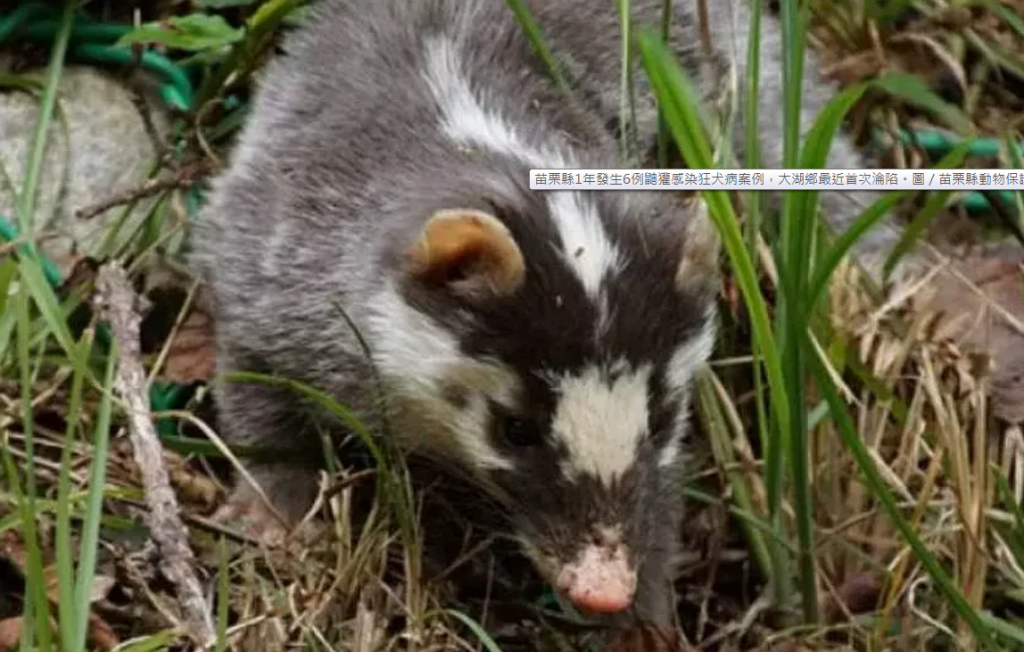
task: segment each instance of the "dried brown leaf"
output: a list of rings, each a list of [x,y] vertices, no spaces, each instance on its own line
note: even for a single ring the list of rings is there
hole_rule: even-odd
[[[162,258],[155,258],[148,268],[143,290],[146,297],[153,302],[153,309],[147,313],[143,325],[143,350],[167,348],[158,373],[160,380],[185,384],[212,379],[215,368],[215,353],[213,336],[212,301],[206,286],[196,284],[196,279],[185,269]]]
[[[222,489],[213,478],[194,471],[178,457],[168,457],[168,470],[172,484],[177,491],[182,501],[189,504],[198,506],[206,512],[221,500]]]
[[[0,538],[0,557],[10,562],[22,577],[26,577],[28,557],[21,540],[13,531],[10,531]],[[93,646],[102,650],[112,650],[120,644],[120,640],[109,624],[95,614],[90,614],[87,635]],[[19,649],[22,617],[15,617],[0,621],[0,652]],[[59,584],[58,566],[50,565],[43,568],[43,579],[47,598],[51,605],[56,605],[59,601]],[[114,578],[99,574],[94,576],[90,591],[90,603],[95,603],[106,598],[117,582]]]
[[[180,326],[169,345],[166,359],[160,378],[171,382],[186,383],[208,380],[213,377],[215,369],[215,352],[213,336],[213,320],[206,312],[194,307]]]
[[[96,615],[90,613],[87,635],[88,640],[93,648],[106,651],[115,649],[121,642],[111,626]],[[20,649],[23,620],[22,616],[18,616],[0,620],[0,652],[14,652]]]
[[[90,617],[88,632],[88,638],[92,645],[103,651],[115,649],[120,645],[121,641],[112,628],[105,620],[93,614]]]

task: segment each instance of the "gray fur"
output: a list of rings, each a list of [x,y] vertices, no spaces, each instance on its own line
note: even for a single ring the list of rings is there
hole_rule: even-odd
[[[656,466],[662,450],[685,435],[688,393],[667,387],[666,365],[671,352],[713,326],[713,295],[703,290],[680,289],[674,282],[692,212],[662,193],[593,193],[608,236],[629,255],[629,266],[607,285],[611,318],[599,327],[600,311],[560,260],[543,196],[528,190],[528,163],[507,153],[461,147],[437,128],[441,109],[423,78],[427,38],[444,34],[459,41],[463,71],[534,151],[542,148],[588,168],[617,165],[617,144],[605,125],[618,116],[619,26],[614,3],[577,0],[536,0],[527,4],[564,61],[582,100],[574,104],[553,88],[503,0],[320,0],[307,27],[286,39],[286,54],[270,64],[228,170],[217,180],[195,234],[195,264],[212,288],[216,309],[218,370],[272,373],[315,385],[356,410],[373,427],[381,421],[367,363],[339,308],[347,311],[374,350],[394,316],[382,299],[391,285],[417,320],[452,336],[463,356],[501,360],[524,385],[514,407],[535,418],[547,449],[537,453],[501,449],[513,468],[469,473],[507,507],[517,531],[552,556],[565,558],[597,517],[619,520],[633,549],[640,576],[634,615],[663,626],[671,624],[675,605],[668,579],[681,510],[677,465]],[[555,396],[541,375],[614,361],[653,365],[650,433],[638,443],[635,463],[613,488],[587,477],[570,484],[556,470],[561,450],[546,430]],[[455,206],[500,212],[525,253],[529,279],[521,292],[504,301],[474,302],[408,281],[401,256],[432,211]],[[314,427],[321,415],[298,408],[294,396],[261,385],[217,384],[222,433],[229,441],[315,448]],[[253,474],[290,521],[298,519],[314,497],[313,473],[277,465],[254,466]],[[690,70],[712,87],[720,66],[697,64],[697,38],[688,3],[679,3],[673,44]],[[765,16],[762,103],[767,119],[779,119],[778,27]],[[420,380],[393,370],[385,374],[389,410],[416,424],[411,390]],[[400,427],[402,441],[430,456],[460,458],[426,434],[445,424],[422,424],[423,433]],[[807,63],[805,119],[815,113],[834,92],[816,76],[813,56]],[[839,193],[824,193],[826,214],[841,228],[856,214]],[[459,411],[470,403],[464,387],[439,387],[432,398]],[[846,140],[833,146],[833,167],[863,167],[865,163]],[[765,166],[779,165],[781,126],[766,124]],[[634,1],[638,22],[659,23],[661,1]],[[714,38],[729,33],[724,1],[711,1]],[[641,112],[641,137],[652,138],[653,113]],[[868,246],[870,252],[891,242],[890,232],[882,229]],[[741,79],[746,46],[741,33],[736,46]],[[746,32],[745,6],[734,20]]]

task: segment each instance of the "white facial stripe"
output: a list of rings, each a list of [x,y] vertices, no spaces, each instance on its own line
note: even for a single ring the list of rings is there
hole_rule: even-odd
[[[578,376],[563,376],[557,386],[558,400],[552,424],[553,435],[567,447],[568,457],[562,470],[570,479],[581,473],[593,473],[606,484],[622,474],[635,462],[638,443],[648,430],[648,384],[651,372],[649,364],[639,369],[620,375],[615,382],[610,384],[606,375],[596,367],[590,367]]]
[[[499,397],[512,395],[517,380],[514,374],[469,358],[460,352],[456,339],[426,315],[409,306],[389,282],[388,288],[372,301],[368,325],[374,336],[374,360],[383,377],[394,383],[402,383],[397,393],[404,402],[398,406],[394,433],[414,446],[425,446],[440,454],[457,445],[477,469],[512,469],[514,464],[491,447],[486,435],[489,420],[487,403],[477,391],[469,396],[469,404],[460,409],[443,399],[444,384],[469,378]]]
[[[706,363],[712,353],[717,333],[715,315],[713,308],[709,314],[704,326],[698,334],[676,349],[670,360],[667,371],[668,396],[673,400],[682,402],[682,408],[676,418],[676,427],[673,437],[660,454],[658,462],[659,467],[669,467],[679,462],[682,451],[681,440],[686,427],[690,405],[690,389],[696,370]]]
[[[559,152],[545,147],[534,146],[527,142],[517,130],[495,110],[487,108],[474,93],[461,66],[457,45],[452,39],[445,37],[433,37],[426,40],[427,64],[424,73],[424,79],[439,105],[442,114],[441,127],[446,136],[461,144],[483,147],[492,151],[515,157],[535,167],[578,167]]]
[[[712,354],[717,334],[717,324],[713,308],[698,334],[677,348],[673,354],[668,365],[667,374],[667,381],[670,395],[686,395],[688,391],[696,370],[706,363]]]
[[[567,262],[580,279],[588,295],[595,300],[599,298],[602,281],[607,274],[617,272],[622,267],[622,256],[608,237],[593,203],[580,192],[552,191],[547,200],[549,209],[556,222]]]
[[[460,409],[445,404],[444,408],[448,415],[445,425],[456,438],[463,451],[480,470],[510,470],[514,468],[513,463],[499,454],[489,443],[487,433],[490,426],[490,409],[484,396],[479,393],[473,393],[470,398],[470,404]]]
[[[672,466],[680,462],[683,454],[682,441],[686,429],[690,407],[690,389],[696,370],[706,363],[713,351],[717,332],[716,310],[713,306],[708,312],[704,326],[698,334],[676,349],[669,363],[667,371],[668,400],[681,402],[681,409],[676,418],[675,430],[672,438],[659,455],[658,466],[663,468]]]
[[[444,134],[457,143],[481,147],[519,159],[534,167],[551,167],[568,168],[579,167],[570,157],[550,148],[529,143],[511,124],[492,108],[488,108],[474,93],[461,69],[456,43],[448,38],[439,37],[427,40],[427,63],[424,77],[442,112],[441,127]],[[555,191],[548,199],[548,205],[556,223],[567,263],[580,279],[591,297],[598,298],[601,281],[607,273],[615,271],[621,267],[621,256],[607,235],[593,204],[580,193]]]

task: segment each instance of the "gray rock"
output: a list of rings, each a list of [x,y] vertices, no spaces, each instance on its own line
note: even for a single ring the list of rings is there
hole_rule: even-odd
[[[43,251],[67,274],[76,255],[98,255],[107,227],[115,224],[124,207],[116,207],[88,220],[75,218],[76,211],[93,206],[117,193],[137,186],[145,181],[158,157],[158,148],[147,132],[143,116],[133,100],[133,90],[111,74],[94,68],[69,66],[64,71],[37,192],[33,222],[35,235]],[[38,118],[41,96],[37,93],[5,88],[0,90],[0,214],[15,224],[15,191],[20,192],[27,172],[27,163]],[[156,198],[139,202],[113,241],[120,245],[132,234],[153,206]],[[162,138],[169,132],[169,118],[159,100],[147,101],[155,128]],[[0,71],[7,67],[0,59]]]

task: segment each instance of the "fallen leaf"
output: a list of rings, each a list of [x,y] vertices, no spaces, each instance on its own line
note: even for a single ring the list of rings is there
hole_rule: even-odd
[[[158,373],[158,380],[185,384],[212,379],[215,369],[213,302],[208,287],[196,284],[196,280],[189,271],[178,264],[160,257],[155,257],[148,266],[142,291],[152,305],[143,322],[142,329],[143,352],[161,351],[166,347],[166,357]],[[182,318],[182,309],[187,311]]]
[[[213,507],[222,498],[222,489],[213,479],[206,475],[192,471],[180,457],[168,455],[168,471],[172,485],[176,490],[183,502],[199,506],[205,511]]]
[[[90,603],[94,603],[101,600],[105,599],[116,583],[114,578],[101,575],[94,575],[93,581],[90,590]],[[58,593],[59,589],[59,571],[57,565],[52,565],[44,568],[43,575],[46,586],[46,593],[49,600],[53,603],[57,603],[59,599]]]
[[[105,651],[112,650],[118,647],[121,641],[108,623],[96,616],[90,613],[87,635],[87,640],[95,648]],[[21,616],[0,620],[0,652],[14,652],[21,649],[21,636],[23,620]],[[53,633],[56,634],[56,626]]]
[[[101,650],[112,650],[120,644],[120,640],[110,625],[97,615],[90,613],[87,634],[88,641]],[[23,578],[26,574],[27,554],[19,537],[12,530],[5,536],[0,536],[0,556],[12,564],[14,568]],[[0,652],[6,652],[20,649],[20,638],[22,621],[21,616],[0,620]],[[48,600],[52,606],[59,602],[59,580],[57,565],[49,565],[43,569],[43,579]],[[105,599],[116,583],[115,578],[97,574],[93,578],[90,590],[90,604]]]
[[[119,638],[107,622],[94,614],[90,615],[88,630],[88,640],[96,647],[104,651],[116,649],[121,643]]]
[[[194,306],[171,340],[163,368],[160,375],[162,380],[181,383],[188,383],[207,380],[213,377],[215,369],[215,353],[213,333],[213,320],[208,314]]]

